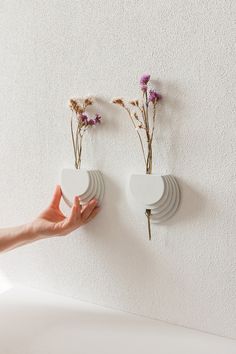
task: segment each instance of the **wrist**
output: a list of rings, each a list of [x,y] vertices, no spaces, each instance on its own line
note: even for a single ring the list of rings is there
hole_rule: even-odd
[[[32,222],[25,224],[21,226],[21,232],[22,238],[24,238],[26,242],[28,242],[33,241],[38,239],[39,237],[38,232],[37,234],[36,230],[33,225],[33,222]]]
[[[25,224],[23,225],[22,225],[10,228],[1,229],[0,232],[0,251],[3,251],[10,250],[17,247],[30,243],[36,240],[38,236],[34,231],[32,227],[32,224]]]
[[[36,218],[36,219],[31,222],[27,227],[28,229],[29,237],[31,237],[31,239],[36,240],[34,241],[46,238],[50,236],[49,234],[49,230],[46,229],[41,220],[40,220]]]

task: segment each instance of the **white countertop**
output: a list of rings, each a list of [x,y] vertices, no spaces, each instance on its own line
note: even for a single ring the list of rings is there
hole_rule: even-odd
[[[57,295],[30,289],[17,287],[0,294],[0,354],[236,354],[236,341],[169,324],[163,322],[116,311]]]

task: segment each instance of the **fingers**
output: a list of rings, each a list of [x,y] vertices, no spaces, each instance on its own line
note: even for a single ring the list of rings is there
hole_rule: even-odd
[[[98,213],[100,209],[97,205],[97,201],[95,200],[91,200],[87,205],[82,208],[81,209],[80,201],[78,196],[75,196],[73,206],[71,210],[71,214],[63,221],[59,223],[58,224],[56,228],[58,234],[62,235],[66,235],[70,233],[78,228],[84,224],[86,224],[92,220]]]
[[[100,211],[100,207],[95,207],[95,208],[90,215],[86,220],[84,223],[85,224],[86,224],[92,220]]]
[[[81,221],[81,208],[80,201],[78,196],[75,196],[74,198],[74,202],[72,207],[70,216],[69,217],[69,222],[74,222]]]
[[[62,193],[60,185],[57,185],[53,195],[53,197],[51,201],[50,206],[54,208],[59,208],[60,202],[62,195]]]
[[[87,222],[86,221],[89,217],[93,211],[97,206],[97,201],[94,199],[90,201],[83,209],[81,214],[83,223]]]

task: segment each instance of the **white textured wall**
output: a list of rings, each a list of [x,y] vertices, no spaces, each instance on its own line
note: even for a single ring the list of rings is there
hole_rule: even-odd
[[[139,77],[145,70],[158,79],[165,101],[159,122],[160,128],[157,144],[159,173],[172,173],[179,178],[182,191],[182,205],[177,215],[168,224],[155,227],[152,242],[147,241],[146,220],[130,208],[124,191],[128,174],[142,169],[142,160],[137,139],[125,115],[120,114],[118,108],[102,103],[101,110],[106,120],[101,130],[87,139],[85,158],[88,166],[100,168],[104,173],[106,180],[106,198],[102,212],[97,220],[68,238],[43,241],[0,256],[0,271],[14,281],[112,307],[227,336],[235,337],[236,325],[235,152],[235,65],[234,36],[233,25],[235,6],[234,0],[180,1],[168,0],[126,1],[100,0],[62,1],[0,0],[0,36],[1,44],[0,67],[0,143],[0,205],[1,227],[30,221],[47,204],[62,167],[73,163],[69,134],[67,101],[71,96],[95,93],[108,98],[119,95],[136,98]]]

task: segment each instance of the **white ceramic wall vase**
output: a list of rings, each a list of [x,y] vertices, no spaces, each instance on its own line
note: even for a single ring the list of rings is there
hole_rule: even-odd
[[[103,199],[105,190],[104,181],[103,177],[100,171],[96,170],[91,170],[79,169],[79,170],[71,168],[64,168],[61,173],[61,185],[63,197],[64,200],[70,208],[73,204],[74,195],[78,195],[80,198],[80,204],[82,205],[87,204],[90,200],[94,198],[98,200],[99,206]]]
[[[148,209],[151,210],[151,214],[150,219],[152,223],[160,223],[165,221],[173,216],[177,210],[180,202],[180,191],[179,186],[174,176],[168,175],[161,176],[153,174],[136,174],[130,176],[129,186],[131,193],[135,201],[146,210]]]

